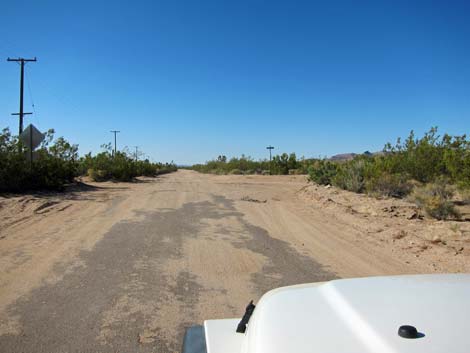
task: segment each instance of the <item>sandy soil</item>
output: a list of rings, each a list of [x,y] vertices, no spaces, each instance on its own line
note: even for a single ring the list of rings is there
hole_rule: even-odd
[[[157,179],[143,179],[135,183],[89,183],[77,186],[61,194],[41,194],[0,197],[0,351],[48,352],[75,351],[178,352],[184,327],[207,318],[238,317],[249,300],[259,298],[265,291],[279,286],[344,277],[414,273],[470,272],[470,222],[442,222],[423,217],[413,204],[396,200],[378,200],[340,190],[308,184],[304,176],[211,176],[183,170]]]

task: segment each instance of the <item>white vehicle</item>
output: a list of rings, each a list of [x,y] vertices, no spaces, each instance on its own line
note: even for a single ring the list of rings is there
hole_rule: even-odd
[[[337,280],[279,288],[266,293],[256,306],[249,305],[243,319],[206,320],[203,326],[193,326],[187,330],[183,345],[183,353],[334,353],[358,352],[391,353],[425,352],[430,353],[470,353],[470,274],[450,274],[446,275],[421,275],[378,277]]]

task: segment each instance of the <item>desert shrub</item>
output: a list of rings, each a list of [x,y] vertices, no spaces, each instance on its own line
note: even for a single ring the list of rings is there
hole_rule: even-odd
[[[296,166],[296,170],[298,170],[298,173],[308,175],[309,173],[309,168],[318,160],[316,159],[306,159],[303,157],[301,157],[300,160],[297,161]]]
[[[299,166],[299,162],[298,164],[297,158],[295,153],[290,153],[288,159],[287,164],[288,168],[288,172],[290,170],[296,170]]]
[[[92,180],[97,181],[113,180],[120,181],[130,181],[133,177],[137,176],[137,169],[135,164],[133,163],[133,159],[130,158],[124,153],[118,151],[114,157],[110,151],[106,150],[94,156],[88,155],[83,162],[86,166],[87,171],[91,173],[89,175]]]
[[[314,162],[308,169],[309,180],[321,185],[332,184],[332,180],[338,172],[338,164],[325,160],[319,160]]]
[[[229,174],[234,175],[240,175],[244,173],[239,169],[233,169],[231,170],[230,170]]]
[[[458,191],[459,194],[462,202],[465,204],[470,204],[470,189],[468,188],[464,188],[460,187]]]
[[[215,168],[217,169],[213,169],[203,172],[205,173],[219,175],[224,175],[228,173],[223,169],[219,168]]]
[[[62,189],[65,184],[72,182],[77,173],[78,167],[78,146],[70,144],[64,138],[59,138],[53,142],[54,131],[50,130],[46,132],[46,138],[39,148],[34,153],[35,157],[32,163],[27,159],[29,152],[25,147],[21,153],[20,151],[21,145],[17,137],[12,135],[9,129],[4,129],[0,134],[0,192],[19,192],[28,190],[47,189],[58,190]]]
[[[90,167],[87,171],[87,175],[94,181],[103,181],[107,180],[107,176],[105,171],[103,170],[98,170],[91,168]]]
[[[443,154],[443,160],[447,177],[452,181],[458,185],[459,189],[463,190],[466,189],[470,189],[470,142],[465,135],[452,137],[448,135],[444,135],[443,140],[444,149]]]
[[[331,184],[344,189],[356,192],[367,192],[372,194],[396,197],[403,197],[410,193],[413,188],[414,184],[420,185],[430,183],[439,178],[445,177],[449,184],[456,185],[462,190],[470,189],[470,141],[466,135],[458,136],[438,135],[437,128],[433,127],[420,138],[416,137],[412,130],[403,143],[399,137],[395,145],[387,143],[381,153],[373,153],[367,152],[356,157],[351,161],[342,162],[317,159],[297,159],[294,153],[289,154],[285,153],[273,157],[272,161],[266,160],[255,161],[249,157],[233,158],[229,160],[224,156],[220,156],[215,160],[202,164],[193,166],[192,169],[205,173],[215,171],[226,174],[235,169],[247,173],[252,170],[256,170],[263,174],[273,174],[308,173],[310,181],[320,184]]]
[[[284,154],[274,156],[272,160],[271,165],[272,174],[274,174],[287,175],[289,170],[289,164],[292,164],[292,160],[290,163],[289,159],[289,155],[286,153],[282,153]]]
[[[257,161],[250,157],[243,155],[240,157],[235,157],[228,160],[226,156],[220,155],[215,159],[202,164],[196,164],[190,167],[191,169],[202,173],[229,174],[233,170],[238,170],[243,174],[252,174],[256,173],[260,174],[267,170],[271,170],[273,174],[282,174],[287,175],[290,170],[295,170],[301,167],[301,165],[297,160],[295,153],[288,154],[284,152],[283,154],[274,156],[271,162],[265,159]]]
[[[382,161],[382,168],[391,173],[401,173],[409,175],[411,178],[424,183],[430,182],[441,175],[445,174],[445,165],[443,159],[443,142],[437,134],[437,128],[432,128],[420,139],[416,138],[412,130],[403,144],[399,138],[396,144],[393,148],[389,142],[384,149],[385,155]]]
[[[176,171],[178,167],[173,163],[152,163],[147,160],[138,161],[126,151],[117,152],[115,156],[111,153],[111,144],[103,145],[104,150],[93,156],[89,153],[80,158],[78,156],[78,146],[70,143],[61,137],[53,141],[54,133],[52,129],[46,132],[46,138],[34,153],[35,158],[32,163],[27,159],[29,151],[23,147],[16,136],[12,135],[9,129],[4,129],[0,134],[0,192],[19,192],[27,190],[50,189],[59,190],[63,188],[65,184],[73,182],[75,177],[79,175],[89,175],[93,180],[100,181],[109,180],[130,181],[137,176],[154,176]]]
[[[159,175],[166,174],[170,173],[175,172],[178,170],[177,165],[172,162],[170,163],[158,163],[154,164],[156,167],[156,174],[154,175]]]
[[[305,174],[301,168],[296,168],[298,169],[289,169],[288,174],[291,175],[301,175]]]
[[[134,162],[136,166],[136,174],[139,176],[145,176],[152,177],[156,175],[157,173],[157,169],[155,165],[148,160],[146,159],[147,160],[138,161],[134,161]]]
[[[411,192],[414,183],[423,184],[430,183],[439,178],[445,177],[449,184],[456,184],[462,189],[470,188],[470,142],[465,135],[459,136],[450,136],[445,133],[442,137],[437,134],[437,128],[432,128],[421,138],[416,138],[412,130],[403,143],[399,138],[395,145],[386,144],[382,153],[374,155],[369,153],[356,158],[352,161],[339,164],[337,174],[332,180],[333,184],[344,189],[359,192],[366,191],[370,193],[396,197],[403,197]]]
[[[444,177],[452,183],[470,187],[470,141],[465,135],[459,136],[451,136],[445,133],[442,137],[437,134],[437,128],[433,127],[420,139],[415,137],[413,130],[403,144],[398,138],[396,145],[386,144],[384,148],[384,155],[381,161],[381,169],[390,173],[401,173],[406,174],[412,179],[424,183],[431,182],[437,178]]]
[[[365,161],[361,159],[357,159],[352,161],[341,164],[338,168],[338,172],[332,179],[332,183],[336,186],[346,190],[355,192],[359,193],[364,190],[365,182],[364,177],[365,165],[366,165]]]
[[[118,151],[114,156],[109,145],[103,145],[104,150],[92,157],[91,152],[80,159],[80,169],[83,174],[87,174],[92,180],[99,182],[109,180],[128,182],[133,180],[136,176],[147,176],[151,177],[175,171],[177,170],[176,165],[169,163],[164,164],[160,163],[152,163],[148,160],[136,161],[135,158],[125,151]]]
[[[451,200],[455,191],[453,187],[448,184],[446,179],[442,178],[433,183],[429,183],[421,187],[415,188],[411,196],[412,200],[421,208],[425,210],[427,214],[434,218],[441,220],[450,219],[456,219],[460,218],[459,212],[455,209],[455,205]]]
[[[176,171],[178,167],[173,163],[151,163],[148,159],[142,160],[136,160],[134,155],[129,153],[127,149],[118,152],[114,155],[110,144],[105,144],[101,146],[103,151],[93,156],[89,153],[83,156],[80,160],[80,166],[79,168],[81,175],[88,175],[93,180],[99,182],[109,180],[128,182],[133,180],[136,176],[145,176],[152,177],[171,172]]]
[[[392,197],[401,198],[407,195],[412,191],[413,185],[409,180],[408,176],[401,174],[390,174],[385,172],[375,177],[371,178],[367,180],[365,185],[368,193],[376,195]]]

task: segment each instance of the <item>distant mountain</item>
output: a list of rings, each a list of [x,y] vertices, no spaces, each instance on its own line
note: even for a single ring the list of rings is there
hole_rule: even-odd
[[[353,153],[344,153],[342,154],[338,154],[333,156],[328,159],[331,161],[348,161],[354,159],[355,157],[360,155],[361,154]],[[365,151],[362,155],[370,156],[383,154],[383,152],[382,151],[376,152],[373,153],[369,151]]]
[[[338,154],[333,156],[328,160],[335,161],[346,161],[354,159],[357,155],[356,153],[344,153],[342,154]]]

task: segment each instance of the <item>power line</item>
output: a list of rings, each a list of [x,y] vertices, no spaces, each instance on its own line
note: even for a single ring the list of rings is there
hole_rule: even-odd
[[[73,112],[73,113],[81,115],[82,111],[82,107],[78,104],[76,104],[76,99],[67,95],[63,94],[62,90],[60,94],[47,83],[40,80],[37,76],[33,77],[32,73],[35,71],[32,68],[28,70],[29,77],[35,78],[34,83],[36,89],[39,88],[41,92],[47,92],[48,96],[56,100],[57,103],[61,105],[65,109],[67,109],[67,113]]]
[[[30,98],[31,105],[34,113],[35,115],[36,113],[34,101],[30,84],[30,75],[29,73],[25,73],[27,74],[25,75],[28,88],[28,90]]]

